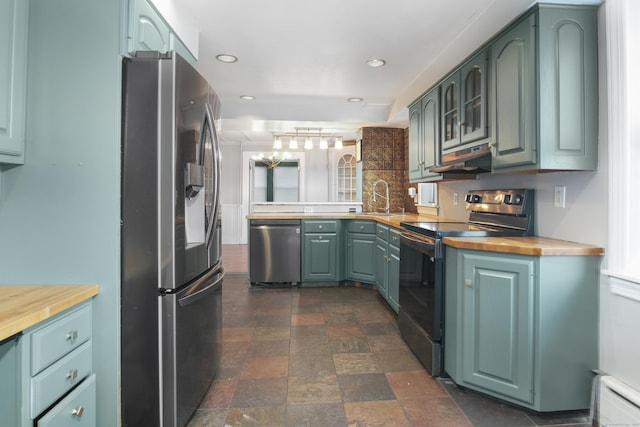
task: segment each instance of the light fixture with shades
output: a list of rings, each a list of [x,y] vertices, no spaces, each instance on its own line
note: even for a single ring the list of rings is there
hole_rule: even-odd
[[[297,131],[295,136],[291,136],[289,144],[289,149],[292,150],[297,150],[298,148],[297,133]]]
[[[276,167],[283,161],[285,161],[291,158],[291,154],[287,152],[281,153],[277,151],[273,151],[272,155],[266,156],[262,153],[260,153],[257,155],[252,155],[252,160],[261,162],[271,169]]]
[[[304,148],[307,150],[309,150],[313,148],[313,143],[311,137],[307,136],[305,139]]]
[[[313,138],[319,138],[319,148],[324,150],[329,148],[330,142],[333,142],[333,147],[338,150],[342,149],[344,145],[342,136],[325,132],[324,134],[322,128],[295,128],[295,132],[286,132],[274,134],[273,147],[274,150],[281,150],[283,147],[283,138],[289,138],[289,150],[295,150],[299,149],[298,138],[304,137],[304,143],[303,148],[306,150],[310,150],[314,148]]]

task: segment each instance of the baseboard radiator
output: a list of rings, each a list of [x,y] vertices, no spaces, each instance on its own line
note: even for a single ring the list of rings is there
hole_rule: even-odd
[[[640,392],[612,376],[604,375],[597,378],[595,401],[594,426],[607,427],[633,426],[640,427]]]

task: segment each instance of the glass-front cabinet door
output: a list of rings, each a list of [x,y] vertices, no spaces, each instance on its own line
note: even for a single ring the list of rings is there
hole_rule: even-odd
[[[487,51],[483,50],[461,68],[461,116],[460,125],[461,143],[463,144],[487,137]]]
[[[442,83],[442,138],[443,136],[442,146],[443,150],[454,147],[460,144],[460,140],[459,127],[460,123],[459,118],[459,72],[457,72]]]
[[[448,77],[441,83],[442,95],[441,115],[442,119],[442,149],[445,153],[448,149],[455,149],[460,145],[469,143],[487,137],[487,51],[483,50]]]

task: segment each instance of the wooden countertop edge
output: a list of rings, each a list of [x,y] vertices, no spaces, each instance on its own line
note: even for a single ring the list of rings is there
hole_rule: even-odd
[[[22,286],[0,286],[0,341],[12,336],[77,304],[89,299],[98,294],[99,290],[99,285],[24,285]]]
[[[537,256],[600,256],[604,254],[604,248],[580,243],[542,237],[532,236],[528,237],[443,237],[443,243],[450,246],[463,249],[469,249]],[[306,219],[310,220],[317,219],[345,219],[372,220],[398,228],[401,222],[448,222],[446,218],[422,214],[407,213],[403,214],[398,213],[389,215],[368,213],[280,213],[275,212],[271,213],[256,213],[248,215],[246,219]]]
[[[443,244],[457,248],[477,250],[537,256],[599,256],[604,255],[604,248],[596,246],[561,240],[541,237],[492,237],[488,238],[478,237],[471,238],[449,237],[444,237]]]

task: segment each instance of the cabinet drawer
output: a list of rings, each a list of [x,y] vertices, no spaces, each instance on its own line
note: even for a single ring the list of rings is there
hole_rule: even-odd
[[[348,222],[347,228],[348,232],[366,233],[375,234],[376,223],[374,221],[360,220],[353,220]]]
[[[333,220],[326,221],[303,221],[303,230],[305,233],[326,232],[336,233],[337,229],[337,221]]]
[[[386,241],[388,241],[389,235],[389,227],[385,225],[380,224],[376,224],[376,236]]]
[[[96,427],[96,379],[94,374],[87,379],[36,422],[36,427],[67,427],[72,425],[79,427]]]
[[[34,418],[68,391],[82,381],[82,379],[89,375],[92,370],[92,353],[91,342],[89,341],[33,378],[31,380],[31,416]]]
[[[392,228],[389,231],[389,238],[388,240],[389,244],[398,249],[399,249],[400,241],[400,231],[396,229]]]
[[[84,306],[72,312],[50,324],[36,331],[31,334],[31,343],[32,347],[31,356],[31,376],[35,375],[71,351],[90,339],[92,330],[92,318],[89,304]]]

